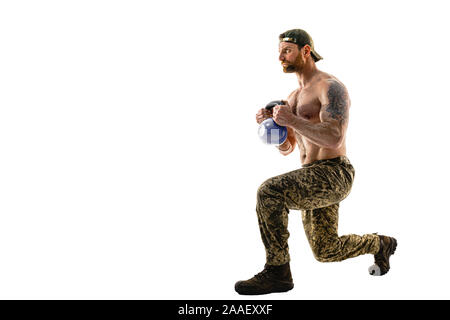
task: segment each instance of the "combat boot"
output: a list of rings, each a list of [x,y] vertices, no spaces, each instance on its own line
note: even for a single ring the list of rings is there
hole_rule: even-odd
[[[385,274],[389,271],[390,267],[389,260],[390,256],[394,254],[397,246],[397,241],[395,238],[381,235],[379,235],[380,241],[380,249],[378,253],[374,255],[375,261],[374,265],[369,268],[369,274],[376,276],[381,276]]]
[[[257,274],[249,280],[243,281],[239,281],[235,284],[235,288],[236,292],[242,295],[258,295],[271,293],[278,292],[283,292],[291,290],[294,286],[290,269],[289,263],[279,266],[275,266],[266,264],[263,271]]]

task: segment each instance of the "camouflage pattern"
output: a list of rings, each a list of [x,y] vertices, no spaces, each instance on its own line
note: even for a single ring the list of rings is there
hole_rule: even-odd
[[[301,168],[269,179],[262,183],[258,189],[256,210],[262,239],[266,250],[266,262],[270,265],[281,265],[290,261],[288,245],[288,214],[290,209],[302,211],[302,219],[306,235],[315,258],[321,262],[330,262],[339,261],[364,254],[377,254],[380,248],[380,241],[378,236],[374,234],[367,234],[362,236],[351,234],[338,237],[338,214],[339,202],[346,198],[350,192],[355,173],[354,169],[347,157],[342,156],[337,158],[316,161]]]

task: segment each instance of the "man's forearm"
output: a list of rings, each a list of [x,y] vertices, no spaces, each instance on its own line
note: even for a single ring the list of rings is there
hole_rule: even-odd
[[[287,127],[287,133],[288,131],[287,138],[284,143],[278,146],[277,147],[280,153],[285,156],[289,154],[294,150],[295,146],[296,145],[292,142],[296,140],[295,135],[295,133],[293,129],[289,127]]]
[[[287,155],[292,152],[293,148],[293,147],[289,139],[286,139],[284,143],[278,146],[277,145],[278,149],[282,155]]]
[[[342,136],[340,130],[336,127],[333,126],[328,123],[312,123],[299,117],[296,117],[294,123],[290,126],[313,143],[321,147],[330,148],[338,148],[341,143]]]

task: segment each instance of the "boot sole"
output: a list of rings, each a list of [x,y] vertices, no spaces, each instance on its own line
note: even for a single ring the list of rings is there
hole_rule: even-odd
[[[243,289],[240,293],[236,288],[236,286],[235,285],[235,290],[238,294],[243,295],[261,295],[273,293],[280,293],[289,291],[293,289],[294,285],[293,283],[289,284],[288,284],[281,286],[276,287],[269,291],[265,291],[261,290],[259,291],[256,289],[246,289],[248,290]]]

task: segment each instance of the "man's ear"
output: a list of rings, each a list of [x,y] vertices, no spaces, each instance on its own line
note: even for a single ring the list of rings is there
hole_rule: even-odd
[[[311,49],[310,45],[307,44],[302,48],[304,57],[306,58],[311,55]]]

